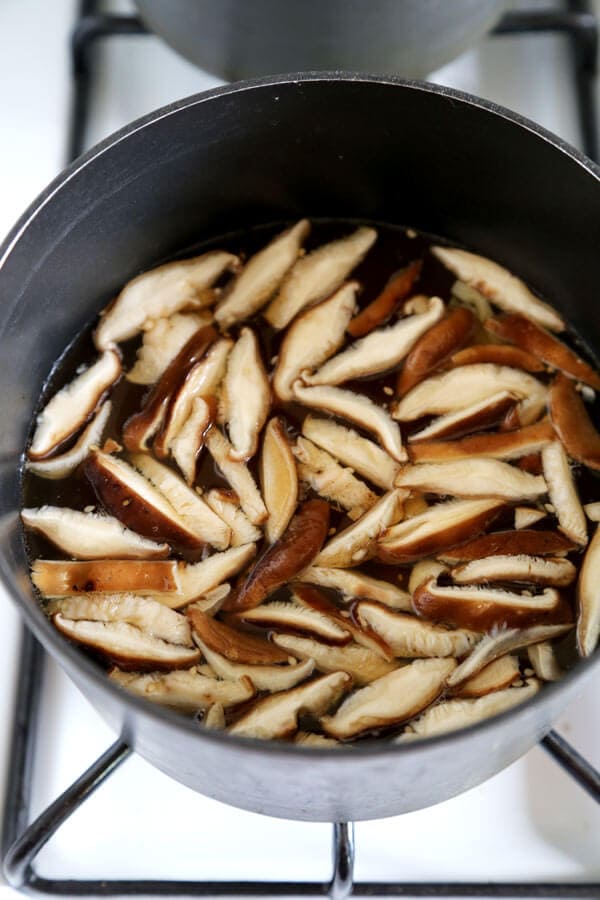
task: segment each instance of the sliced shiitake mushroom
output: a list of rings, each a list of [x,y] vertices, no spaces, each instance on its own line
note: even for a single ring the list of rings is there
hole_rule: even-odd
[[[565,324],[558,312],[535,296],[523,281],[511,274],[508,270],[489,259],[476,254],[454,248],[436,246],[431,248],[431,252],[458,278],[481,293],[496,306],[505,311],[520,313],[550,330],[559,332],[564,330]]]
[[[260,540],[262,536],[261,530],[251,523],[241,508],[237,496],[232,492],[224,489],[214,488],[204,495],[204,499],[210,507],[231,529],[231,546],[235,547]]]
[[[471,311],[463,307],[449,311],[445,317],[435,324],[417,341],[407,357],[398,378],[396,392],[399,397],[403,396],[412,388],[437,368],[455,351],[466,343],[472,334],[476,320]]]
[[[226,291],[215,311],[215,318],[223,328],[229,328],[232,324],[251,317],[272,297],[286,275],[298,258],[303,243],[310,231],[310,222],[306,219],[302,219],[292,227],[279,234],[265,247],[253,256],[246,264],[230,287]]]
[[[564,673],[559,663],[552,643],[545,641],[530,646],[527,651],[530,664],[534,671],[536,676],[543,681],[551,682],[560,680]]]
[[[544,476],[548,486],[549,497],[557,516],[560,528],[569,539],[582,546],[587,545],[587,524],[585,514],[582,508],[566,454],[560,442],[556,441],[545,446],[542,451],[542,460]]]
[[[452,355],[450,361],[454,367],[482,363],[488,363],[520,369],[532,373],[544,372],[545,368],[544,364],[535,356],[517,347],[499,344],[477,344],[463,349]]]
[[[348,570],[341,568],[313,566],[307,569],[296,578],[300,581],[339,591],[346,601],[360,598],[376,601],[395,609],[404,610],[411,610],[412,606],[410,594],[390,582],[374,578],[354,569]]]
[[[516,313],[486,320],[485,328],[495,335],[514,344],[537,357],[552,367],[560,370],[572,378],[583,382],[596,389],[600,389],[600,377],[591,366],[564,344],[533,321],[521,314]]]
[[[320,724],[326,733],[341,740],[349,739],[364,733],[398,724],[414,716],[436,699],[442,690],[446,679],[457,665],[454,659],[420,659],[383,676],[357,691],[345,700],[334,715],[321,717]]]
[[[57,456],[36,462],[27,460],[26,466],[28,471],[43,478],[51,480],[59,480],[68,477],[85,459],[93,446],[99,445],[111,411],[111,402],[107,400],[102,405],[94,417],[82,432],[74,445],[66,452]]]
[[[600,529],[597,528],[586,551],[580,571],[577,586],[577,642],[579,651],[583,657],[591,655],[597,645],[600,632],[600,593],[599,588],[600,580]]]
[[[458,695],[463,698],[476,698],[508,687],[521,677],[518,656],[508,654],[497,659],[485,666],[480,672],[469,679],[462,686]],[[530,651],[535,648],[529,647]]]
[[[409,353],[417,340],[437,322],[441,319],[445,309],[443,301],[438,296],[429,299],[428,310],[401,318],[393,325],[373,331],[325,363],[316,373],[303,375],[303,380],[310,385],[336,385],[352,379],[363,378],[395,368]]]
[[[568,603],[562,602],[559,592],[554,588],[548,587],[540,594],[533,595],[529,592],[518,592],[476,584],[443,586],[439,585],[436,578],[430,578],[418,586],[413,596],[413,604],[416,611],[429,620],[479,631],[488,631],[497,627],[521,627],[539,624],[559,624],[572,620],[572,612]]]
[[[377,405],[366,396],[355,392],[328,385],[305,387],[297,381],[294,385],[294,398],[303,405],[316,409],[322,410],[353,422],[376,436],[385,450],[397,461],[404,462],[407,458],[406,451],[403,447],[400,430],[385,409]]]
[[[473,287],[457,278],[451,288],[451,306],[464,305],[473,312],[482,325],[493,314],[491,305],[484,295]]]
[[[600,435],[595,427],[575,386],[570,379],[559,373],[551,386],[549,394],[551,419],[555,429],[570,457],[595,470],[600,470]]]
[[[413,608],[412,598],[419,586],[424,582],[432,578],[436,579],[441,574],[447,572],[447,567],[436,559],[424,559],[418,561],[412,566],[411,573],[409,577],[408,585],[410,600],[410,605],[407,609],[412,612]]]
[[[340,647],[320,642],[312,638],[276,633],[272,638],[275,643],[294,657],[305,660],[310,659],[314,660],[316,669],[324,673],[342,671],[350,675],[357,686],[362,686],[396,669],[399,665],[397,661],[386,661],[380,655],[369,648],[352,643]]]
[[[381,635],[396,657],[403,658],[428,657],[460,657],[465,655],[475,644],[479,638],[478,634],[468,630],[451,630],[419,619],[413,615],[395,612],[371,602],[361,601],[357,605],[355,614],[359,623],[369,627]]]
[[[256,553],[256,544],[250,543],[236,547],[232,547],[222,552],[213,554],[197,563],[179,563],[178,572],[179,590],[176,595],[161,595],[161,602],[167,602],[175,608],[179,608],[200,597],[205,597],[220,586],[229,578],[241,571],[250,561]]]
[[[533,499],[545,493],[547,489],[543,476],[534,476],[500,460],[482,457],[472,457],[440,463],[425,463],[404,466],[397,475],[395,483],[397,487],[416,489],[426,492],[461,497],[495,497],[510,500]]]
[[[118,353],[107,350],[91,366],[75,376],[73,380],[55,394],[36,418],[36,427],[27,454],[29,459],[33,461],[43,460],[54,452],[69,438],[77,433],[97,409],[109,388],[117,381],[122,371],[121,359]]]
[[[248,574],[239,591],[232,600],[226,603],[227,608],[237,611],[250,609],[257,606],[279,587],[288,582],[313,562],[323,543],[327,534],[329,525],[329,505],[321,500],[315,499],[304,502],[300,507],[280,539],[272,545],[260,558]]]
[[[268,513],[257,486],[246,464],[232,458],[232,447],[227,439],[217,427],[213,426],[207,433],[205,437],[205,444],[223,476],[228,482],[239,497],[240,505],[252,524],[257,525],[265,521]]]
[[[376,543],[389,526],[397,521],[402,511],[403,492],[396,490],[392,490],[381,497],[366,513],[350,526],[334,536],[325,546],[314,560],[315,565],[327,567],[346,568],[356,566],[373,556]]]
[[[239,614],[239,618],[245,623],[285,633],[308,635],[329,644],[338,645],[347,644],[351,639],[351,633],[336,621],[319,611],[294,602],[294,595],[291,602],[275,601],[264,604]]]
[[[561,587],[567,586],[573,582],[576,576],[576,568],[570,560],[560,557],[520,555],[492,555],[465,563],[452,569],[450,575],[455,583],[460,584],[486,583],[490,581],[512,582],[513,581]]]
[[[378,487],[388,490],[392,488],[394,479],[399,469],[399,464],[374,442],[360,435],[354,430],[328,419],[307,415],[302,423],[302,434],[314,443]]]
[[[397,563],[415,561],[425,556],[434,555],[486,529],[500,513],[504,506],[503,501],[490,499],[482,500],[454,500],[432,506],[424,513],[405,520],[387,529],[379,539],[377,550],[378,557],[385,562]]]
[[[475,431],[479,431],[504,422],[505,416],[515,409],[518,398],[509,391],[501,391],[483,400],[477,402],[457,411],[447,413],[431,420],[429,424],[409,436],[409,442],[434,443],[434,439],[440,443],[439,439],[446,437],[459,438]],[[483,434],[474,436],[481,444],[487,437],[495,438],[496,435]],[[420,447],[409,447],[409,457],[418,455]],[[447,443],[452,445],[455,441]]]
[[[209,664],[220,678],[237,681],[244,677],[248,677],[257,691],[268,691],[275,692],[288,690],[306,679],[314,672],[314,661],[309,659],[297,664],[292,663],[271,665],[264,664],[256,665],[232,662],[222,655],[211,649],[198,635],[194,633],[194,639]]]
[[[442,561],[452,565],[462,561],[483,559],[489,556],[520,555],[522,554],[532,556],[563,555],[577,547],[574,543],[556,531],[548,531],[523,529],[519,531],[501,531],[482,536],[445,550],[441,557]]]
[[[572,624],[561,624],[559,625],[536,625],[528,628],[503,630],[490,635],[485,635],[470,654],[449,677],[447,683],[448,687],[456,687],[471,678],[494,660],[506,654],[515,652],[536,643],[544,641],[550,641],[563,636],[573,628]]]
[[[51,560],[38,559],[34,561],[31,572],[32,581],[43,596],[50,597],[66,596],[83,592],[92,593],[118,593],[125,592],[148,595],[156,593],[177,591],[179,586],[177,576],[177,562],[170,560],[141,560],[113,559],[109,558],[89,561]]]
[[[257,339],[252,329],[246,327],[241,329],[239,337],[229,355],[227,369],[223,384],[225,408],[225,419],[230,440],[232,445],[231,456],[232,460],[249,460],[257,451],[259,435],[266,420],[269,411],[271,396],[269,380],[262,359]]]
[[[193,401],[189,415],[177,435],[170,443],[170,449],[174,459],[182,473],[188,485],[192,485],[195,480],[198,456],[203,446],[205,433],[214,421],[216,407],[213,398],[205,399],[197,396]]]
[[[485,400],[502,391],[509,392],[522,400],[519,405],[521,425],[530,424],[536,420],[545,407],[547,391],[544,385],[530,374],[518,369],[486,363],[481,363],[452,369],[442,374],[432,376],[421,382],[398,402],[392,416],[399,421],[412,421],[427,415],[452,413]]]
[[[61,550],[69,556],[81,559],[101,559],[105,558],[132,559],[152,559],[166,557],[170,551],[167,543],[158,543],[143,537],[126,527],[116,518],[95,513],[87,513],[64,507],[44,506],[39,508],[27,508],[22,510],[21,517],[25,526],[39,532]]]
[[[554,430],[548,419],[544,418],[537,423],[510,431],[477,434],[450,441],[434,440],[421,440],[417,443],[409,443],[408,450],[411,461],[420,463],[443,462],[454,459],[464,459],[480,456],[497,459],[510,460],[536,453],[555,438]],[[414,435],[408,440],[415,441],[419,435]]]
[[[209,649],[235,663],[254,665],[271,665],[288,662],[289,655],[281,649],[261,636],[242,631],[215,619],[206,614],[193,603],[186,609],[186,614],[194,632]]]
[[[361,227],[347,237],[323,245],[297,261],[285,278],[277,294],[264,313],[266,319],[273,328],[279,330],[287,326],[302,309],[326,297],[340,286],[340,285],[363,258],[376,240],[378,234],[373,228]]]
[[[265,535],[269,543],[273,544],[281,537],[288,525],[296,507],[298,498],[298,479],[295,461],[290,442],[281,420],[275,417],[270,420],[265,429],[259,467],[261,489],[268,515],[265,525]]]
[[[417,260],[393,274],[379,295],[357,314],[348,326],[348,331],[351,336],[356,338],[364,336],[389,319],[401,301],[409,296],[415,283],[419,278],[422,267],[422,260]]]
[[[519,530],[530,526],[547,517],[547,512],[544,510],[528,507],[515,507],[514,512],[514,525],[515,529]]]
[[[126,379],[133,383],[147,385],[156,383],[172,361],[196,331],[203,326],[211,323],[212,315],[208,310],[195,313],[176,313],[169,317],[152,321],[144,331],[142,344],[137,351],[137,359],[134,365],[126,375]]]
[[[377,495],[368,488],[366,484],[355,477],[351,469],[343,467],[329,454],[305,438],[300,436],[293,447],[293,452],[298,462],[298,474],[300,481],[305,483],[317,494],[347,510],[349,518],[353,520],[360,518],[378,499]]]
[[[351,685],[351,679],[346,673],[336,672],[316,679],[293,690],[259,700],[253,708],[228,729],[230,733],[238,736],[262,739],[284,738],[294,734],[298,727],[298,719],[301,714],[321,715],[334,704]]]
[[[163,673],[155,672],[147,674],[125,672],[115,667],[108,673],[111,680],[131,693],[153,702],[191,714],[219,703],[223,708],[236,705],[252,698],[256,692],[250,679],[244,677],[239,680],[220,680],[201,674],[198,667]]]
[[[277,363],[273,376],[273,390],[281,401],[288,402],[293,399],[292,385],[305,371],[309,371],[325,362],[343,343],[347,326],[356,308],[356,296],[359,286],[357,282],[353,281],[343,285],[328,298],[315,306],[300,314],[287,330],[281,344]]]
[[[475,699],[453,699],[444,701],[425,711],[419,718],[408,723],[407,729],[397,740],[402,743],[412,740],[425,738],[446,733],[471,726],[511,709],[534,696],[540,688],[540,682],[535,679],[528,679],[523,686],[496,691]]]
[[[136,335],[149,323],[169,316],[185,308],[201,308],[212,303],[214,298],[213,294],[207,291],[224,272],[235,270],[239,262],[236,256],[227,252],[216,250],[191,259],[168,263],[153,269],[128,282],[115,300],[102,314],[94,335],[95,346],[100,350],[105,350]]]
[[[78,596],[67,597],[54,601],[48,609],[53,614],[59,613],[68,620],[113,623],[125,623],[137,628],[146,635],[174,644],[189,647],[193,647],[190,627],[185,617],[150,597],[137,595],[130,593],[116,593],[99,596],[83,593]]]

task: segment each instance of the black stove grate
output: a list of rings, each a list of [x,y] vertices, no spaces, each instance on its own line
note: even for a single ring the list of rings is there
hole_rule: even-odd
[[[33,866],[38,853],[76,809],[133,753],[125,741],[119,739],[32,822],[30,822],[31,788],[34,767],[45,654],[35,637],[24,627],[19,665],[18,682],[3,822],[1,851],[4,873],[10,885],[24,893],[50,897],[117,897],[326,896],[339,900],[351,896],[563,898],[600,898],[600,882],[480,882],[353,882],[354,855],[354,832],[352,823],[332,824],[333,864],[330,882],[105,880],[48,879],[38,875]],[[583,150],[595,161],[599,159],[599,140],[595,88],[598,42],[598,21],[591,8],[591,0],[565,0],[563,9],[537,9],[508,12],[495,29],[494,35],[561,32],[571,40],[575,95],[580,121]],[[99,0],[82,0],[72,39],[74,91],[68,134],[68,159],[74,159],[83,150],[90,107],[90,94],[94,79],[93,48],[100,38],[148,33],[140,19],[133,15],[111,15],[101,12]],[[555,760],[596,802],[600,803],[600,773],[553,730],[540,743]]]

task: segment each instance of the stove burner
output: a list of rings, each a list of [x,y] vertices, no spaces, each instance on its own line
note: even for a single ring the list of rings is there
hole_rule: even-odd
[[[23,892],[45,896],[143,896],[150,897],[251,896],[328,896],[336,900],[355,896],[590,898],[600,897],[600,883],[510,882],[487,883],[465,882],[354,882],[354,827],[352,823],[333,823],[333,873],[329,883],[260,881],[244,882],[217,881],[97,880],[66,880],[41,878],[32,866],[39,852],[77,808],[131,755],[132,749],[120,738],[31,823],[29,819],[32,781],[40,707],[44,650],[30,632],[24,627],[19,663],[18,682],[3,821],[2,860],[5,877],[11,886]],[[591,10],[591,0],[565,0],[565,8],[515,11],[506,14],[492,33],[497,36],[546,32],[565,33],[572,41],[576,97],[584,150],[591,159],[598,160],[600,152],[594,92],[598,49],[598,20]],[[94,76],[91,50],[99,38],[148,33],[140,19],[133,15],[111,15],[101,12],[101,0],[81,0],[78,20],[73,32],[71,50],[75,88],[68,133],[68,159],[73,159],[82,152],[90,109],[90,92]],[[600,804],[600,773],[557,733],[551,730],[540,744],[595,801]]]

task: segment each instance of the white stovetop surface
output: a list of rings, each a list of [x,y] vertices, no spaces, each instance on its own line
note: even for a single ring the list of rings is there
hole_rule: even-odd
[[[330,870],[330,826],[280,822],[237,811],[205,799],[171,781],[134,757],[69,821],[39,857],[39,872],[59,877],[232,878],[326,879]],[[600,810],[538,748],[483,786],[435,808],[392,820],[360,824],[357,828],[357,878],[371,880],[600,879]],[[59,168],[63,160],[63,135],[69,92],[67,41],[75,0],[4,0],[0,5],[0,87],[2,135],[0,146],[0,237]],[[494,99],[535,119],[576,144],[579,139],[565,63],[566,45],[560,37],[537,37],[525,39],[505,38],[487,42],[436,74],[434,79]],[[152,38],[131,37],[114,40],[97,97],[97,121],[89,140],[97,140],[128,121],[164,103],[217,84]],[[39,811],[114,740],[112,734],[56,667],[49,663],[44,679],[43,719],[35,787],[35,812]],[[0,658],[0,708],[4,723],[0,739],[0,794],[8,755],[20,623],[9,599],[0,594],[0,624],[4,648]],[[563,716],[558,730],[600,766],[600,719],[596,684],[588,684],[580,699]],[[0,882],[0,898],[16,895]]]

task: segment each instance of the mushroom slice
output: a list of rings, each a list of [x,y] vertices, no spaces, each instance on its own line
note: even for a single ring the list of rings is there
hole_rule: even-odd
[[[196,331],[204,325],[211,325],[213,315],[207,311],[197,313],[176,313],[169,317],[152,321],[144,332],[141,346],[137,351],[137,359],[133,367],[126,375],[126,379],[133,383],[147,385],[156,383],[172,361]]]
[[[420,337],[411,350],[399,375],[396,390],[399,397],[403,396],[412,388],[437,368],[456,350],[465,344],[473,333],[476,320],[472,312],[463,306],[448,312],[446,316],[434,325]]]
[[[161,705],[192,714],[200,710],[211,709],[216,703],[226,708],[253,698],[255,690],[249,678],[242,678],[237,681],[224,681],[202,675],[195,666],[194,668],[164,673],[155,672],[147,674],[129,673],[114,667],[109,673],[110,679],[121,687],[133,694]]]
[[[165,497],[188,528],[217,550],[225,550],[229,545],[231,533],[226,523],[218,516],[212,510],[197,493],[188,487],[173,471],[146,454],[132,454],[131,461],[146,479]]]
[[[203,612],[193,604],[187,608],[186,614],[194,632],[209,649],[231,661],[237,663],[255,665],[270,665],[287,662],[289,658],[288,654],[280,648],[269,642],[264,637],[241,631],[211,617]]]
[[[559,373],[552,384],[549,394],[550,400],[550,411],[553,425],[570,457],[595,470],[600,470],[600,435],[592,422],[583,402],[572,381],[563,375]]]
[[[178,572],[179,590],[176,595],[164,595],[160,598],[162,602],[168,603],[175,608],[179,608],[200,597],[208,597],[210,593],[225,586],[222,583],[243,569],[256,554],[256,544],[252,543],[236,547],[232,547],[225,551],[213,554],[197,563],[179,563]],[[219,600],[227,599],[229,590],[226,595]]]
[[[277,294],[268,307],[264,315],[269,324],[277,330],[284,328],[304,308],[317,302],[336,290],[363,258],[378,237],[374,228],[360,227],[349,236],[323,245],[297,261],[285,278]]]
[[[345,672],[336,672],[318,678],[293,690],[259,700],[250,712],[245,715],[229,728],[230,733],[238,736],[262,739],[270,739],[287,737],[297,732],[299,716],[303,714],[322,715],[351,687],[351,678]]]
[[[210,507],[231,529],[231,546],[235,547],[254,542],[262,538],[262,531],[251,523],[239,505],[237,495],[227,490],[215,488],[209,491],[205,496],[205,500]]]
[[[86,561],[36,559],[33,564],[31,575],[33,582],[43,596],[50,597],[66,596],[83,592],[92,593],[115,593],[126,592],[138,594],[153,594],[157,592],[173,592],[178,590],[177,569],[176,561],[164,560],[158,561],[115,559],[106,559]]]
[[[348,570],[340,568],[313,566],[307,569],[296,578],[300,581],[339,591],[343,596],[344,601],[359,599],[373,600],[395,609],[404,610],[412,610],[410,594],[388,581],[377,579],[354,570]]]
[[[275,630],[279,632],[304,635],[308,635],[330,644],[347,644],[351,639],[351,634],[335,620],[318,611],[295,602],[274,601],[251,609],[246,612],[239,614],[239,618],[245,623]]]
[[[491,306],[489,302],[484,295],[464,282],[456,280],[451,288],[451,304],[455,305],[457,303],[467,306],[476,316],[479,322],[483,323],[493,314]]]
[[[572,378],[583,382],[596,389],[600,389],[600,375],[587,363],[563,343],[534,322],[520,314],[511,314],[487,320],[485,327],[495,335],[514,344],[534,355],[552,367],[560,370]]]
[[[205,729],[214,730],[224,730],[226,723],[224,708],[221,703],[215,703],[209,707],[202,719],[202,724]]]
[[[430,579],[437,579],[438,575],[447,572],[447,567],[438,561],[433,559],[423,559],[415,563],[412,568],[408,584],[410,600],[410,606],[408,610],[414,612],[412,599],[417,589],[421,584]]]
[[[188,260],[171,262],[153,269],[128,282],[115,300],[102,314],[94,335],[95,346],[100,350],[105,350],[136,335],[150,323],[169,316],[185,308],[201,308],[213,302],[213,294],[206,291],[225,272],[234,270],[239,262],[234,254],[216,250]]]
[[[342,671],[350,675],[357,686],[363,686],[398,668],[399,663],[395,661],[386,661],[377,653],[367,647],[352,643],[339,647],[323,643],[311,638],[285,634],[275,634],[271,637],[276,644],[298,659],[313,659],[317,670],[324,673]]]
[[[447,686],[453,688],[461,685],[499,657],[512,653],[540,642],[551,640],[562,636],[572,629],[572,624],[561,624],[559,625],[537,625],[523,629],[511,629],[499,631],[492,635],[485,635],[470,654],[448,678]]]
[[[518,369],[486,363],[454,368],[442,374],[433,376],[420,383],[398,402],[393,412],[393,418],[402,421],[412,421],[427,415],[452,413],[486,400],[501,392],[505,391],[521,399],[520,408],[521,425],[530,424],[536,420],[545,406],[547,393],[545,386],[531,375]]]
[[[327,360],[343,343],[347,326],[356,308],[356,296],[359,286],[357,282],[353,281],[341,286],[330,297],[299,315],[287,330],[281,344],[278,359],[273,378],[273,387],[276,395],[283,403],[293,400],[293,385],[303,372],[314,368]]]
[[[484,583],[490,581],[514,581],[562,587],[567,586],[575,580],[577,569],[567,558],[546,556],[518,555],[492,555],[465,563],[451,570],[450,574],[455,583],[462,584]]]
[[[51,480],[59,480],[68,477],[87,457],[92,447],[100,443],[106,424],[111,412],[111,402],[107,400],[102,405],[95,416],[82,432],[76,442],[69,450],[62,454],[40,462],[27,461],[26,466],[28,471],[43,478]]]
[[[499,500],[473,500],[450,501],[432,506],[424,513],[405,520],[386,530],[379,539],[377,551],[380,559],[385,562],[398,563],[415,561],[425,556],[436,555],[441,551],[485,530],[499,514],[505,503]]]
[[[325,411],[353,422],[376,436],[385,450],[397,461],[404,462],[408,458],[402,444],[400,429],[387,412],[364,395],[327,385],[304,387],[297,381],[294,386],[294,397],[300,404]]]
[[[431,297],[425,312],[403,317],[391,326],[373,331],[327,362],[313,375],[303,375],[303,379],[307,384],[314,385],[326,384],[335,385],[353,379],[366,377],[393,369],[406,357],[421,336],[440,320],[445,310],[444,302],[438,297]]]
[[[261,489],[268,515],[264,528],[267,541],[272,545],[281,537],[288,525],[296,507],[298,499],[298,479],[294,457],[288,436],[280,419],[275,417],[270,420],[265,429],[259,467]]]
[[[490,663],[477,674],[463,684],[460,690],[460,698],[478,698],[495,691],[502,690],[521,678],[519,659],[513,655],[506,655],[499,658]],[[530,652],[535,648],[531,647]]]
[[[452,630],[421,620],[415,616],[404,613],[397,613],[373,603],[361,600],[356,607],[356,617],[360,624],[370,627],[383,638],[396,657],[404,658],[427,657],[462,657],[474,646],[480,635],[468,630]]]
[[[147,635],[170,643],[187,647],[193,647],[190,627],[185,617],[151,598],[128,593],[114,593],[106,596],[98,597],[88,594],[60,599],[52,605],[52,613],[59,613],[67,619],[75,621],[89,621],[110,623],[123,622],[137,628]]]
[[[74,620],[67,618],[60,612],[53,616],[53,622],[59,631],[72,640],[98,651],[120,665],[132,668],[184,668],[192,665],[199,660],[200,654],[198,650],[172,643],[145,633],[138,628],[123,621],[104,621]]]
[[[450,441],[422,441],[409,444],[409,456],[413,462],[444,462],[455,459],[465,459],[477,456],[483,456],[496,459],[512,460],[538,452],[548,443],[555,439],[555,435],[551,424],[546,417],[535,424],[509,431],[473,435]],[[418,435],[413,435],[409,440],[414,441]]]
[[[376,542],[391,524],[397,521],[402,513],[403,492],[396,490],[392,490],[381,497],[366,513],[350,526],[334,536],[323,548],[314,561],[314,565],[327,567],[346,568],[358,565],[374,555]]]
[[[201,397],[196,397],[193,401],[189,416],[177,435],[170,443],[170,448],[174,459],[189,486],[195,481],[198,455],[203,446],[205,433],[213,423],[215,415],[215,403],[208,401]]]
[[[39,532],[67,555],[81,559],[99,559],[108,558],[131,559],[146,559],[161,558],[168,555],[170,549],[166,543],[160,544],[143,537],[127,528],[116,518],[93,513],[87,513],[64,507],[44,506],[39,508],[27,508],[22,510],[21,517],[25,526]]]
[[[577,643],[580,654],[585,657],[591,655],[597,645],[600,632],[600,595],[598,588],[600,573],[600,529],[597,528],[585,554],[579,575],[577,586]]]
[[[310,231],[310,222],[306,219],[302,219],[292,227],[279,234],[265,247],[253,256],[246,264],[225,294],[215,310],[215,318],[223,328],[228,328],[236,322],[250,318],[273,296],[286,274],[297,260],[303,243]]]
[[[320,725],[326,733],[340,740],[349,739],[364,733],[398,724],[414,716],[435,700],[442,690],[446,679],[456,666],[455,660],[439,659],[419,659],[384,676],[357,691],[345,700],[334,715],[321,718]]]
[[[528,657],[536,676],[543,681],[551,682],[560,680],[564,673],[557,659],[553,645],[549,642],[542,642],[528,647]]]
[[[479,631],[488,631],[497,627],[519,627],[550,623],[559,624],[572,619],[570,604],[561,601],[560,593],[555,588],[547,588],[540,594],[532,595],[528,592],[520,593],[484,585],[464,585],[440,586],[435,578],[431,578],[418,586],[413,597],[413,604],[416,612],[430,620]]]
[[[545,370],[544,364],[535,356],[517,347],[497,344],[480,344],[463,348],[451,356],[450,361],[454,367],[483,363],[487,363],[519,369],[532,373],[539,373]]]
[[[478,431],[501,423],[506,415],[515,409],[517,399],[515,395],[507,391],[501,391],[483,400],[456,411],[445,414],[433,419],[427,426],[409,436],[409,442],[416,444],[421,441],[435,444],[434,439],[448,437],[459,438],[474,431]],[[485,442],[491,438],[492,445],[495,438],[506,436],[502,435],[479,434],[472,437],[475,441],[486,446]],[[409,457],[418,457],[420,447],[408,447]],[[452,446],[459,441],[445,442],[445,446]]]
[[[226,604],[228,609],[238,611],[250,609],[257,606],[278,588],[290,581],[300,572],[310,565],[319,551],[327,534],[329,525],[329,507],[323,500],[314,499],[303,503],[280,539],[269,548],[259,559],[249,573],[233,601]]]
[[[534,476],[502,461],[483,457],[472,458],[439,463],[408,465],[401,469],[396,479],[395,486],[421,490],[425,492],[464,497],[496,497],[510,500],[533,499],[547,492],[546,482],[542,476]]]
[[[245,327],[241,329],[240,335],[229,355],[227,370],[223,385],[225,404],[225,418],[232,447],[231,456],[232,460],[247,460],[256,453],[259,435],[268,415],[271,399],[271,390],[255,334],[250,328]]]
[[[373,300],[355,316],[348,327],[348,331],[351,336],[356,338],[364,336],[389,319],[401,301],[408,297],[421,274],[422,260],[416,260],[393,274],[379,295]]]
[[[244,677],[249,678],[257,691],[268,691],[275,692],[288,690],[306,679],[314,672],[314,662],[311,658],[298,664],[254,665],[232,662],[222,655],[211,649],[196,633],[193,638],[209,664],[220,678],[236,681]]]
[[[515,507],[514,512],[514,527],[518,530],[529,527],[547,516],[547,511],[528,507]]]
[[[537,693],[541,685],[537,679],[528,679],[523,687],[513,687],[493,692],[475,699],[458,699],[446,700],[427,710],[417,719],[408,723],[407,730],[397,739],[401,743],[411,740],[435,736],[468,727],[509,710],[531,698]]]
[[[27,455],[30,460],[39,461],[49,456],[65,441],[76,433],[96,410],[110,387],[117,381],[122,371],[121,359],[118,353],[111,351],[106,351],[88,368],[76,376],[73,380],[54,395],[36,419],[36,428]]]
[[[232,445],[217,427],[213,426],[208,431],[205,438],[205,444],[223,476],[239,497],[240,505],[252,524],[257,525],[262,523],[268,517],[268,513],[257,486],[247,466],[244,462],[232,459]]]
[[[349,518],[353,520],[359,518],[378,500],[377,496],[365,484],[355,477],[351,469],[343,467],[327,452],[319,448],[306,438],[298,437],[292,451],[298,461],[298,474],[301,481],[309,485],[317,494],[347,510]]]
[[[472,253],[454,248],[436,246],[431,248],[433,254],[458,278],[481,293],[496,306],[508,312],[522,313],[530,319],[551,330],[559,332],[564,330],[565,324],[557,311],[534,295],[522,280],[516,277],[503,267],[489,259]]]
[[[596,522],[600,521],[600,502],[594,502],[585,504],[583,508],[588,519],[593,522]]]
[[[304,747],[313,747],[320,748],[324,747],[333,748],[338,748],[342,745],[334,739],[328,738],[320,734],[309,732],[298,732],[294,739],[294,743]]]
[[[391,489],[400,465],[374,442],[361,436],[357,432],[331,420],[307,415],[302,425],[302,432],[305,437],[368,480],[373,484],[385,490]]]
[[[560,528],[569,539],[582,546],[587,545],[587,524],[585,514],[581,505],[566,453],[560,443],[556,441],[545,446],[542,451],[542,460],[544,476],[548,486],[549,499],[556,512]]]
[[[562,555],[576,548],[575,544],[562,535],[555,531],[541,531],[523,529],[519,531],[506,531],[496,532],[476,538],[458,546],[446,550],[440,557],[443,562],[453,565],[458,562],[470,560],[477,560],[490,556],[518,555],[522,554],[533,556]]]

